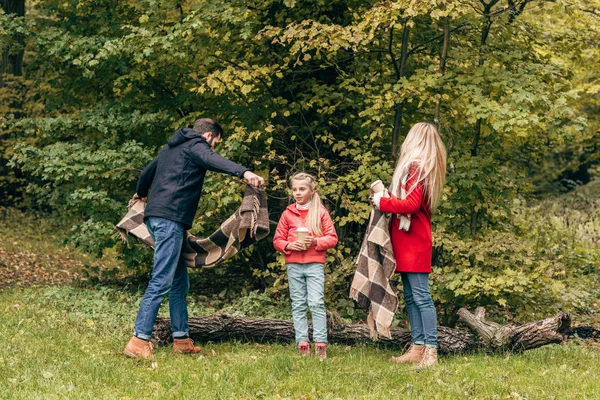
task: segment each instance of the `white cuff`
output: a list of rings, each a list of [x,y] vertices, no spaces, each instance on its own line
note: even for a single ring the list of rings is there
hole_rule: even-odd
[[[373,204],[378,210],[380,207],[380,201],[385,192],[386,191],[380,191],[382,192],[375,193],[373,196]]]

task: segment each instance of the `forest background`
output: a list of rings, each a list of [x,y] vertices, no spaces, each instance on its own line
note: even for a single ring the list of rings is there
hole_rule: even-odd
[[[93,255],[118,258],[120,263],[107,269],[89,265],[84,271],[90,283],[145,282],[152,265],[152,252],[138,244],[124,246],[113,232],[114,224],[123,216],[140,172],[177,128],[191,126],[198,117],[213,117],[224,127],[226,139],[217,152],[253,169],[267,180],[270,216],[274,223],[290,201],[287,179],[299,169],[317,175],[320,193],[330,211],[340,238],[339,245],[328,254],[326,292],[328,307],[353,320],[365,317],[347,295],[369,213],[368,186],[377,178],[389,183],[400,144],[412,124],[425,120],[438,124],[448,151],[448,174],[442,203],[434,218],[434,248],[432,292],[443,323],[453,325],[457,308],[482,304],[497,315],[522,320],[562,310],[597,316],[600,293],[598,266],[600,259],[600,82],[598,70],[600,34],[600,1],[515,1],[511,0],[419,1],[258,0],[162,1],[1,1],[0,21],[0,209],[20,209],[70,226],[67,240]],[[288,296],[283,259],[274,252],[270,240],[264,240],[218,268],[193,273],[192,291],[222,300],[242,296],[263,305]],[[192,234],[208,234],[236,209],[243,193],[243,183],[236,178],[209,173]]]

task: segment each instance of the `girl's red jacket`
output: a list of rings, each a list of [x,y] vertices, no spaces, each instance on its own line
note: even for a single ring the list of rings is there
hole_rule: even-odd
[[[284,210],[278,223],[273,242],[275,249],[285,255],[285,264],[294,263],[304,264],[309,263],[325,263],[327,249],[332,248],[338,243],[338,237],[336,231],[328,211],[323,206],[321,209],[321,220],[323,236],[315,237],[317,242],[316,246],[308,246],[306,251],[302,251],[284,250],[288,244],[297,240],[296,229],[299,227],[306,227],[307,223],[303,220],[307,216],[302,216],[295,203],[293,203]]]

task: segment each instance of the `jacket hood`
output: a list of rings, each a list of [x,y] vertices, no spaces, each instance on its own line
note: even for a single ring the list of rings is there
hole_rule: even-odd
[[[169,147],[174,147],[179,145],[189,140],[194,139],[200,139],[205,141],[205,138],[192,129],[188,128],[181,128],[175,132],[169,141],[168,144]]]
[[[287,206],[286,209],[295,214],[300,215],[300,213],[297,208],[295,202],[293,202]],[[321,210],[327,212],[328,212],[324,205],[321,205]]]
[[[300,213],[296,207],[296,203],[294,202],[293,202],[287,206],[286,209],[295,214],[300,215]]]

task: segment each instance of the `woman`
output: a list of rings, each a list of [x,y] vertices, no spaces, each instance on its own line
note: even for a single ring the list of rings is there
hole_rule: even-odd
[[[402,145],[400,155],[393,176],[390,192],[384,196],[384,191],[375,194],[372,199],[373,205],[383,212],[394,213],[390,225],[390,233],[396,265],[396,271],[401,273],[404,297],[411,329],[412,342],[408,351],[401,356],[392,358],[393,362],[408,363],[417,363],[421,368],[437,364],[437,320],[436,311],[430,294],[428,280],[431,269],[432,248],[431,215],[441,199],[446,169],[446,150],[436,127],[429,123],[421,122],[412,127]]]

